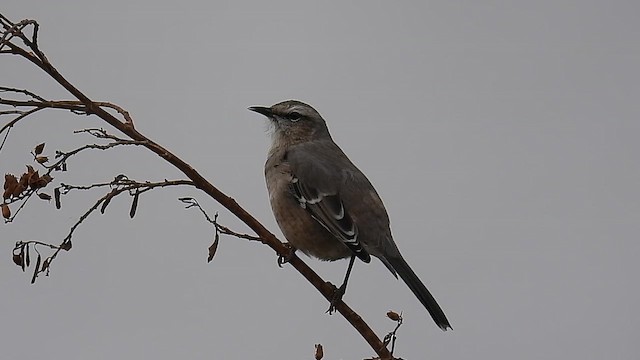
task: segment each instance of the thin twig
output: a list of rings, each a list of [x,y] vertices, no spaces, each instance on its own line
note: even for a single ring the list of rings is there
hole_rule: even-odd
[[[180,201],[186,204],[185,208],[188,209],[194,207],[198,208],[208,222],[212,224],[220,233],[252,241],[258,241],[262,242],[262,238],[246,234],[236,232],[225,226],[218,223],[217,218],[218,214],[216,213],[213,220],[210,217],[197,201],[196,199],[189,197],[183,197],[178,199]]]

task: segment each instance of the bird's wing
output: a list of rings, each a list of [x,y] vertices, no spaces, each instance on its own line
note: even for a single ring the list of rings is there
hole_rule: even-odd
[[[370,256],[358,238],[358,228],[349,214],[340,196],[340,189],[342,185],[344,175],[339,163],[328,161],[330,159],[324,159],[311,149],[299,149],[293,148],[289,153],[287,157],[292,173],[292,179],[290,185],[292,194],[301,206],[309,212],[311,216],[334,236],[341,241],[357,256],[365,262],[370,262]]]

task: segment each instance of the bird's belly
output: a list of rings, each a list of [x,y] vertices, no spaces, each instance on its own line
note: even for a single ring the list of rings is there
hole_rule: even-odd
[[[297,249],[308,255],[322,260],[331,261],[350,257],[352,253],[340,240],[336,238],[330,233],[317,221],[310,215],[308,211],[300,206],[298,202],[289,192],[288,187],[285,189],[277,189],[280,191],[272,191],[271,202],[272,209],[277,222],[287,241]]]

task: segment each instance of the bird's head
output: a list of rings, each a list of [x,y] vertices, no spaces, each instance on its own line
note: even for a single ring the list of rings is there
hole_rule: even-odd
[[[325,121],[317,111],[311,106],[296,100],[288,100],[276,104],[270,107],[254,106],[247,108],[250,110],[261,114],[269,118],[273,128],[273,139],[274,145],[283,142],[289,145],[309,141],[324,139],[330,137]]]

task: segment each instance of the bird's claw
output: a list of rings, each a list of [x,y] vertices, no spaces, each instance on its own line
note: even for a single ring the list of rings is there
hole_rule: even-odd
[[[325,312],[331,315],[336,311],[336,306],[342,299],[346,291],[346,287],[344,283],[343,285],[338,288],[332,285],[334,288],[334,292],[330,301],[330,305],[327,311]]]
[[[296,250],[289,242],[283,244],[288,249],[288,253],[285,255],[279,255],[277,261],[278,265],[281,269],[284,264],[288,263],[293,256]]]

